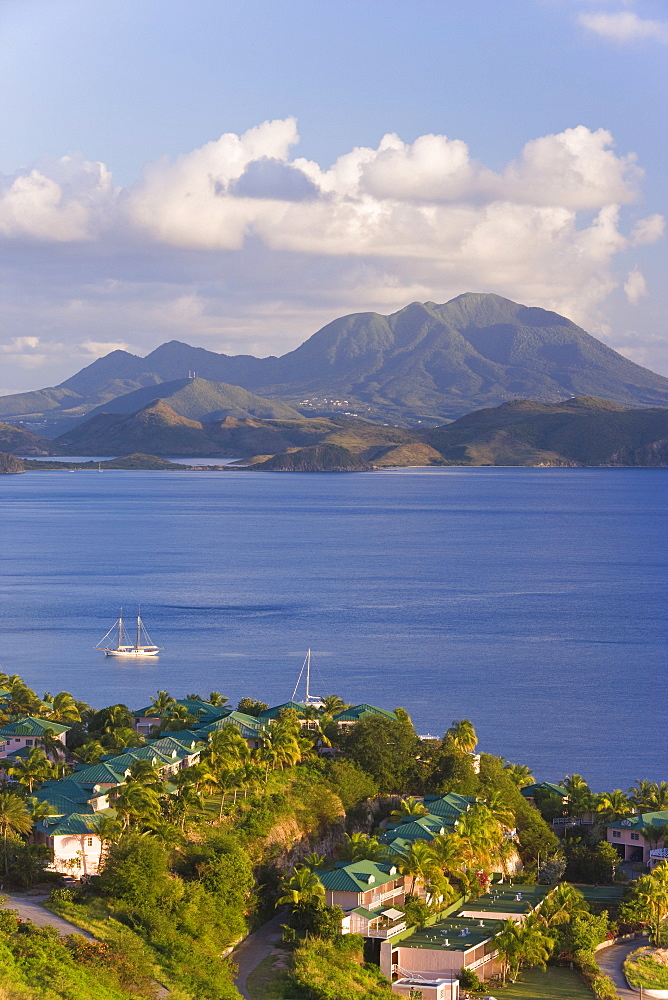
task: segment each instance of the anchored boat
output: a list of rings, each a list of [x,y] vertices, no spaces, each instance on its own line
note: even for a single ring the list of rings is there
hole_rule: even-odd
[[[324,702],[321,697],[311,694],[310,689],[311,655],[311,650],[309,647],[292,695],[292,700],[296,700],[298,689],[305,671],[306,673],[306,690],[305,699],[301,704],[318,709],[323,707]]]
[[[131,642],[123,621],[123,613],[121,609],[117,620],[95,648],[105,652],[106,656],[134,657],[157,656],[161,648],[152,643],[143,623],[138,608],[136,624],[136,638],[134,646]],[[112,641],[115,637],[116,645],[104,645],[106,639]]]

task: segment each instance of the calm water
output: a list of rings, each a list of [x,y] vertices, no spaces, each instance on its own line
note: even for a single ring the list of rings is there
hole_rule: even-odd
[[[38,692],[66,689],[98,706],[120,700],[139,708],[160,687],[178,696],[219,689],[233,701],[246,694],[274,704],[290,697],[307,645],[313,647],[317,693],[340,693],[347,701],[408,708],[420,733],[441,734],[454,718],[471,717],[484,749],[533,766],[540,778],[557,779],[576,769],[597,788],[626,787],[639,777],[666,779],[666,713],[667,471],[655,470],[440,469],[348,475],[285,475],[250,473],[49,472],[0,477],[1,549],[0,662],[4,671],[20,673]],[[153,639],[166,649],[158,660],[127,665],[93,650],[122,605],[130,611],[138,602]]]

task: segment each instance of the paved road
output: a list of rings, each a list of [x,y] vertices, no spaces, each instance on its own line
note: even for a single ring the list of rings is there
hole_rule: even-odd
[[[649,944],[648,938],[640,937],[631,942],[621,943],[596,952],[596,960],[604,973],[612,978],[617,988],[618,996],[624,1000],[638,1000],[639,993],[629,988],[623,973],[623,963],[630,952]]]
[[[1,907],[18,911],[20,917],[24,920],[29,920],[41,927],[51,926],[57,929],[62,937],[75,933],[92,940],[92,935],[61,917],[50,912],[40,905],[48,897],[43,894],[18,894],[5,892],[6,900]]]
[[[285,921],[285,913],[280,913],[246,938],[231,955],[232,960],[238,964],[239,970],[236,980],[237,989],[246,1000],[252,1000],[246,988],[246,982],[249,975],[263,960],[271,954],[281,938],[281,923]]]

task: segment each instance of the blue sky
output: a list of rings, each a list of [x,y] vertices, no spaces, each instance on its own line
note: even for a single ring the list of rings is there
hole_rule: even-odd
[[[414,299],[443,301],[466,290],[489,291],[563,312],[639,363],[668,375],[666,262],[661,219],[666,213],[666,70],[668,11],[655,0],[439,0],[304,3],[293,0],[178,0],[4,0],[0,10],[3,141],[0,150],[0,281],[0,388],[9,392],[55,383],[116,345],[142,354],[172,337],[227,353],[283,354],[335,316],[368,308],[388,313]]]

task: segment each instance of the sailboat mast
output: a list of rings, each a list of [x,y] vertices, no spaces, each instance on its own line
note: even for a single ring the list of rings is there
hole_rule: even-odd
[[[141,624],[140,611],[140,607],[138,607],[137,614],[137,628],[136,645],[137,650],[140,646],[141,634]]]
[[[306,704],[309,704],[310,694],[310,673],[311,651],[310,647],[307,651],[307,661],[306,684]]]
[[[120,610],[118,624],[118,636],[117,647],[120,648],[122,644],[122,636],[123,630],[122,617],[122,613],[123,609],[121,608]]]

